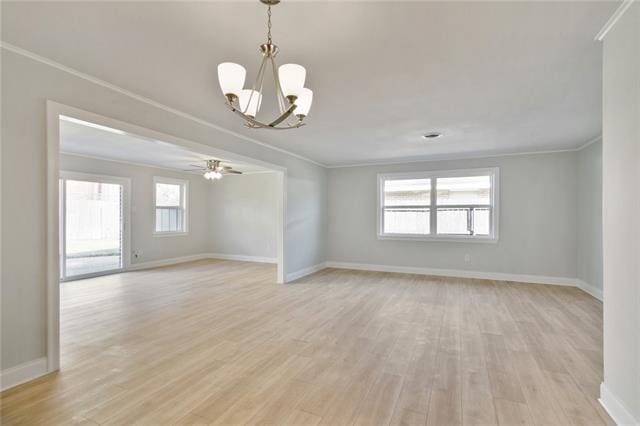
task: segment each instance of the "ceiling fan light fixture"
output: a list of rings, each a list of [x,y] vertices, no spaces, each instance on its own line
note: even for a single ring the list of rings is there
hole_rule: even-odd
[[[216,171],[208,171],[204,173],[203,177],[208,180],[218,180],[222,178],[222,174],[220,172]]]

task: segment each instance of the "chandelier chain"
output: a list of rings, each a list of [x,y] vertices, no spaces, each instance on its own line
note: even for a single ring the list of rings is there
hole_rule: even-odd
[[[268,5],[268,14],[267,12],[268,18],[268,44],[272,44],[271,27],[272,27],[271,20],[271,5]]]

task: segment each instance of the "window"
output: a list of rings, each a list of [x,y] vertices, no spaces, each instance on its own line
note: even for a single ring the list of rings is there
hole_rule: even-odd
[[[432,240],[460,240],[493,241],[497,240],[497,230],[498,168],[480,169],[409,173],[379,174],[378,179],[379,203],[378,210],[378,238]]]
[[[188,181],[168,178],[154,177],[154,184],[155,225],[155,235],[166,235],[187,234],[187,203]]]

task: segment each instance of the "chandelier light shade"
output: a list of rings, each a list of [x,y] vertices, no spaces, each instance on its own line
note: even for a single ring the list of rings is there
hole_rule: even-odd
[[[218,65],[218,76],[221,89],[225,96],[233,95],[237,97],[239,96],[245,84],[246,72],[245,68],[238,64],[230,62],[225,62]]]
[[[255,90],[243,89],[240,94],[239,98],[239,102],[241,109],[246,115],[250,117],[255,118],[260,108],[262,99],[262,94]]]
[[[306,71],[303,66],[296,64],[284,64],[278,68],[275,58],[279,49],[272,41],[271,34],[271,6],[278,4],[280,0],[259,0],[268,6],[267,17],[267,42],[260,46],[262,58],[252,89],[245,89],[246,69],[240,65],[229,61],[218,64],[218,77],[221,89],[226,99],[226,105],[244,120],[246,126],[250,128],[283,129],[289,129],[298,128],[306,124],[303,121],[308,114],[311,107],[313,92],[304,86],[306,78]],[[272,74],[278,110],[280,115],[268,122],[258,121],[257,116],[263,101],[264,76],[268,71]]]
[[[295,102],[297,106],[295,113],[298,118],[302,120],[308,113],[310,109],[312,103],[313,95],[313,91],[307,88],[302,88],[299,93]]]
[[[305,68],[297,64],[284,64],[279,67],[279,80],[283,95],[286,97],[294,96],[298,96],[304,87],[306,72]]]

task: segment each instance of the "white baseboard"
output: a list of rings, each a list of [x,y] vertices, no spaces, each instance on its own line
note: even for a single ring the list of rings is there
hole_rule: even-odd
[[[277,263],[277,258],[243,255],[234,254],[216,253],[210,253],[206,255],[210,258],[215,259],[231,260],[251,262],[268,263]]]
[[[314,273],[326,268],[326,263],[320,263],[291,273],[286,274],[286,282],[290,282],[299,279],[303,277]]]
[[[598,400],[617,425],[640,425],[640,419],[635,419],[631,413],[610,391],[604,383],[601,383],[600,388],[600,397]]]
[[[239,255],[216,253],[203,253],[201,254],[191,255],[145,262],[133,264],[126,268],[126,271],[131,271],[154,268],[159,267],[194,261],[206,259],[215,259],[232,260],[252,262],[269,263],[277,263],[277,259],[273,258],[254,256]]]
[[[601,289],[599,289],[592,285],[582,280],[578,279],[576,281],[578,287],[595,298],[601,301],[603,301],[603,293]]]
[[[144,262],[133,264],[127,267],[125,271],[132,271],[152,268],[171,265],[210,258],[208,254],[199,254],[195,255],[191,255],[153,261]]]
[[[3,391],[18,385],[37,378],[48,373],[47,368],[47,357],[43,357],[0,371],[0,390]]]
[[[404,273],[413,274],[467,278],[484,279],[504,281],[572,286],[577,286],[577,282],[576,278],[556,277],[521,274],[460,270],[415,267],[384,265],[328,261],[325,265],[331,268],[362,270],[372,271]]]

